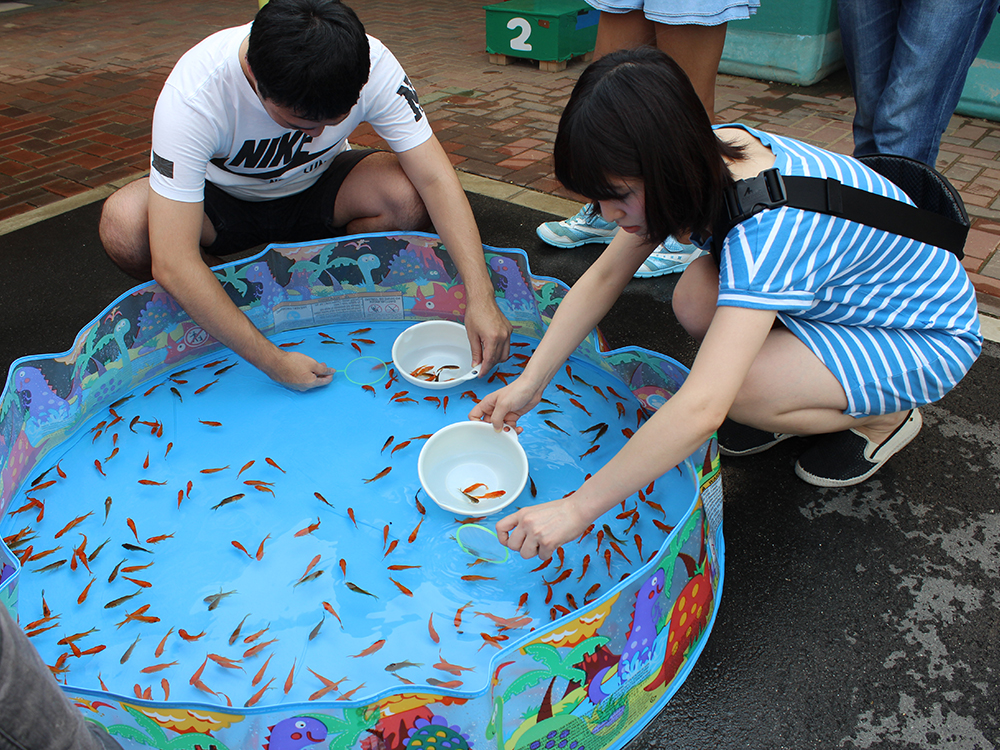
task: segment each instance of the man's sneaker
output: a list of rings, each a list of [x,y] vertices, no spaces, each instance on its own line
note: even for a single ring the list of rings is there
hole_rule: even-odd
[[[634,278],[651,278],[669,274],[682,272],[692,261],[708,252],[690,244],[682,244],[670,236],[666,241],[662,243],[647,258],[635,273]]]
[[[858,484],[871,476],[892,456],[914,439],[921,429],[922,419],[918,409],[912,409],[900,425],[882,443],[876,443],[861,433],[853,429],[824,436],[800,457],[795,466],[795,473],[806,482],[821,487],[840,487]]]
[[[762,452],[795,435],[791,434],[768,432],[744,425],[727,418],[717,431],[720,454],[727,456],[745,456],[752,455]]]
[[[613,222],[608,222],[603,219],[598,211],[591,211],[591,206],[583,206],[577,214],[565,220],[556,222],[547,222],[538,226],[536,233],[545,242],[550,245],[561,248],[573,248],[590,243],[610,243],[618,229],[617,224]]]

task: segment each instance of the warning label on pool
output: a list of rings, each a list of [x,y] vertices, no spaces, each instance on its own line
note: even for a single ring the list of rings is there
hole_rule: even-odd
[[[369,292],[357,294],[345,294],[318,299],[283,302],[278,304],[274,310],[274,323],[276,332],[309,326],[329,324],[348,321],[400,320],[404,319],[402,295],[399,291]]]

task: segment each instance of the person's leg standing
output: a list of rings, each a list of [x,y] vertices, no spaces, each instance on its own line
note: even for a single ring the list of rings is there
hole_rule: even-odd
[[[883,94],[879,100],[874,119],[874,147],[879,152],[908,156],[934,167],[942,137],[961,95],[969,70],[997,14],[999,0],[955,0],[945,3],[934,0],[903,0],[898,17],[896,40]]]
[[[877,152],[874,133],[876,112],[885,89],[896,43],[897,24],[900,8],[900,0],[838,0],[837,7],[845,61],[856,103],[856,111],[853,124],[854,154],[858,156]]]

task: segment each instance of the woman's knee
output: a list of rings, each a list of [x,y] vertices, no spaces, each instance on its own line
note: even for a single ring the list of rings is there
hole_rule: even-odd
[[[714,317],[718,296],[718,271],[711,256],[704,256],[692,262],[682,274],[674,290],[672,298],[672,306],[675,317],[688,333],[699,341],[703,339]]]

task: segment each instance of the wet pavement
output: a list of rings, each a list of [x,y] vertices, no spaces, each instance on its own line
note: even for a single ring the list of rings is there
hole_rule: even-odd
[[[988,340],[981,357],[965,380],[942,401],[923,409],[924,427],[918,438],[869,481],[851,489],[819,489],[800,482],[791,469],[808,440],[788,440],[763,455],[724,461],[726,568],[723,604],[707,647],[684,686],[630,748],[942,748],[975,750],[1000,747],[1000,397],[1000,345]],[[19,356],[64,351],[80,329],[133,283],[105,259],[95,232],[100,200],[115,185],[146,169],[149,114],[161,81],[178,54],[213,29],[249,20],[254,9],[244,2],[174,3],[44,0],[0,15],[0,218],[0,296],[10,307],[0,319],[0,369]],[[550,154],[556,119],[581,66],[543,75],[527,62],[499,68],[485,61],[480,2],[354,0],[366,25],[398,54],[418,89],[438,133],[464,177],[486,243],[525,249],[534,272],[574,282],[601,248],[558,251],[540,243],[534,226],[572,210],[571,197],[552,182]],[[720,119],[739,119],[841,150],[849,150],[850,96],[842,72],[808,89],[720,76]],[[960,187],[975,221],[967,262],[987,311],[995,303],[1000,226],[1000,214],[991,206],[1000,185],[998,125],[956,116],[937,165]],[[612,346],[638,345],[663,351],[690,365],[696,349],[668,311],[675,278],[633,281],[601,326]]]

